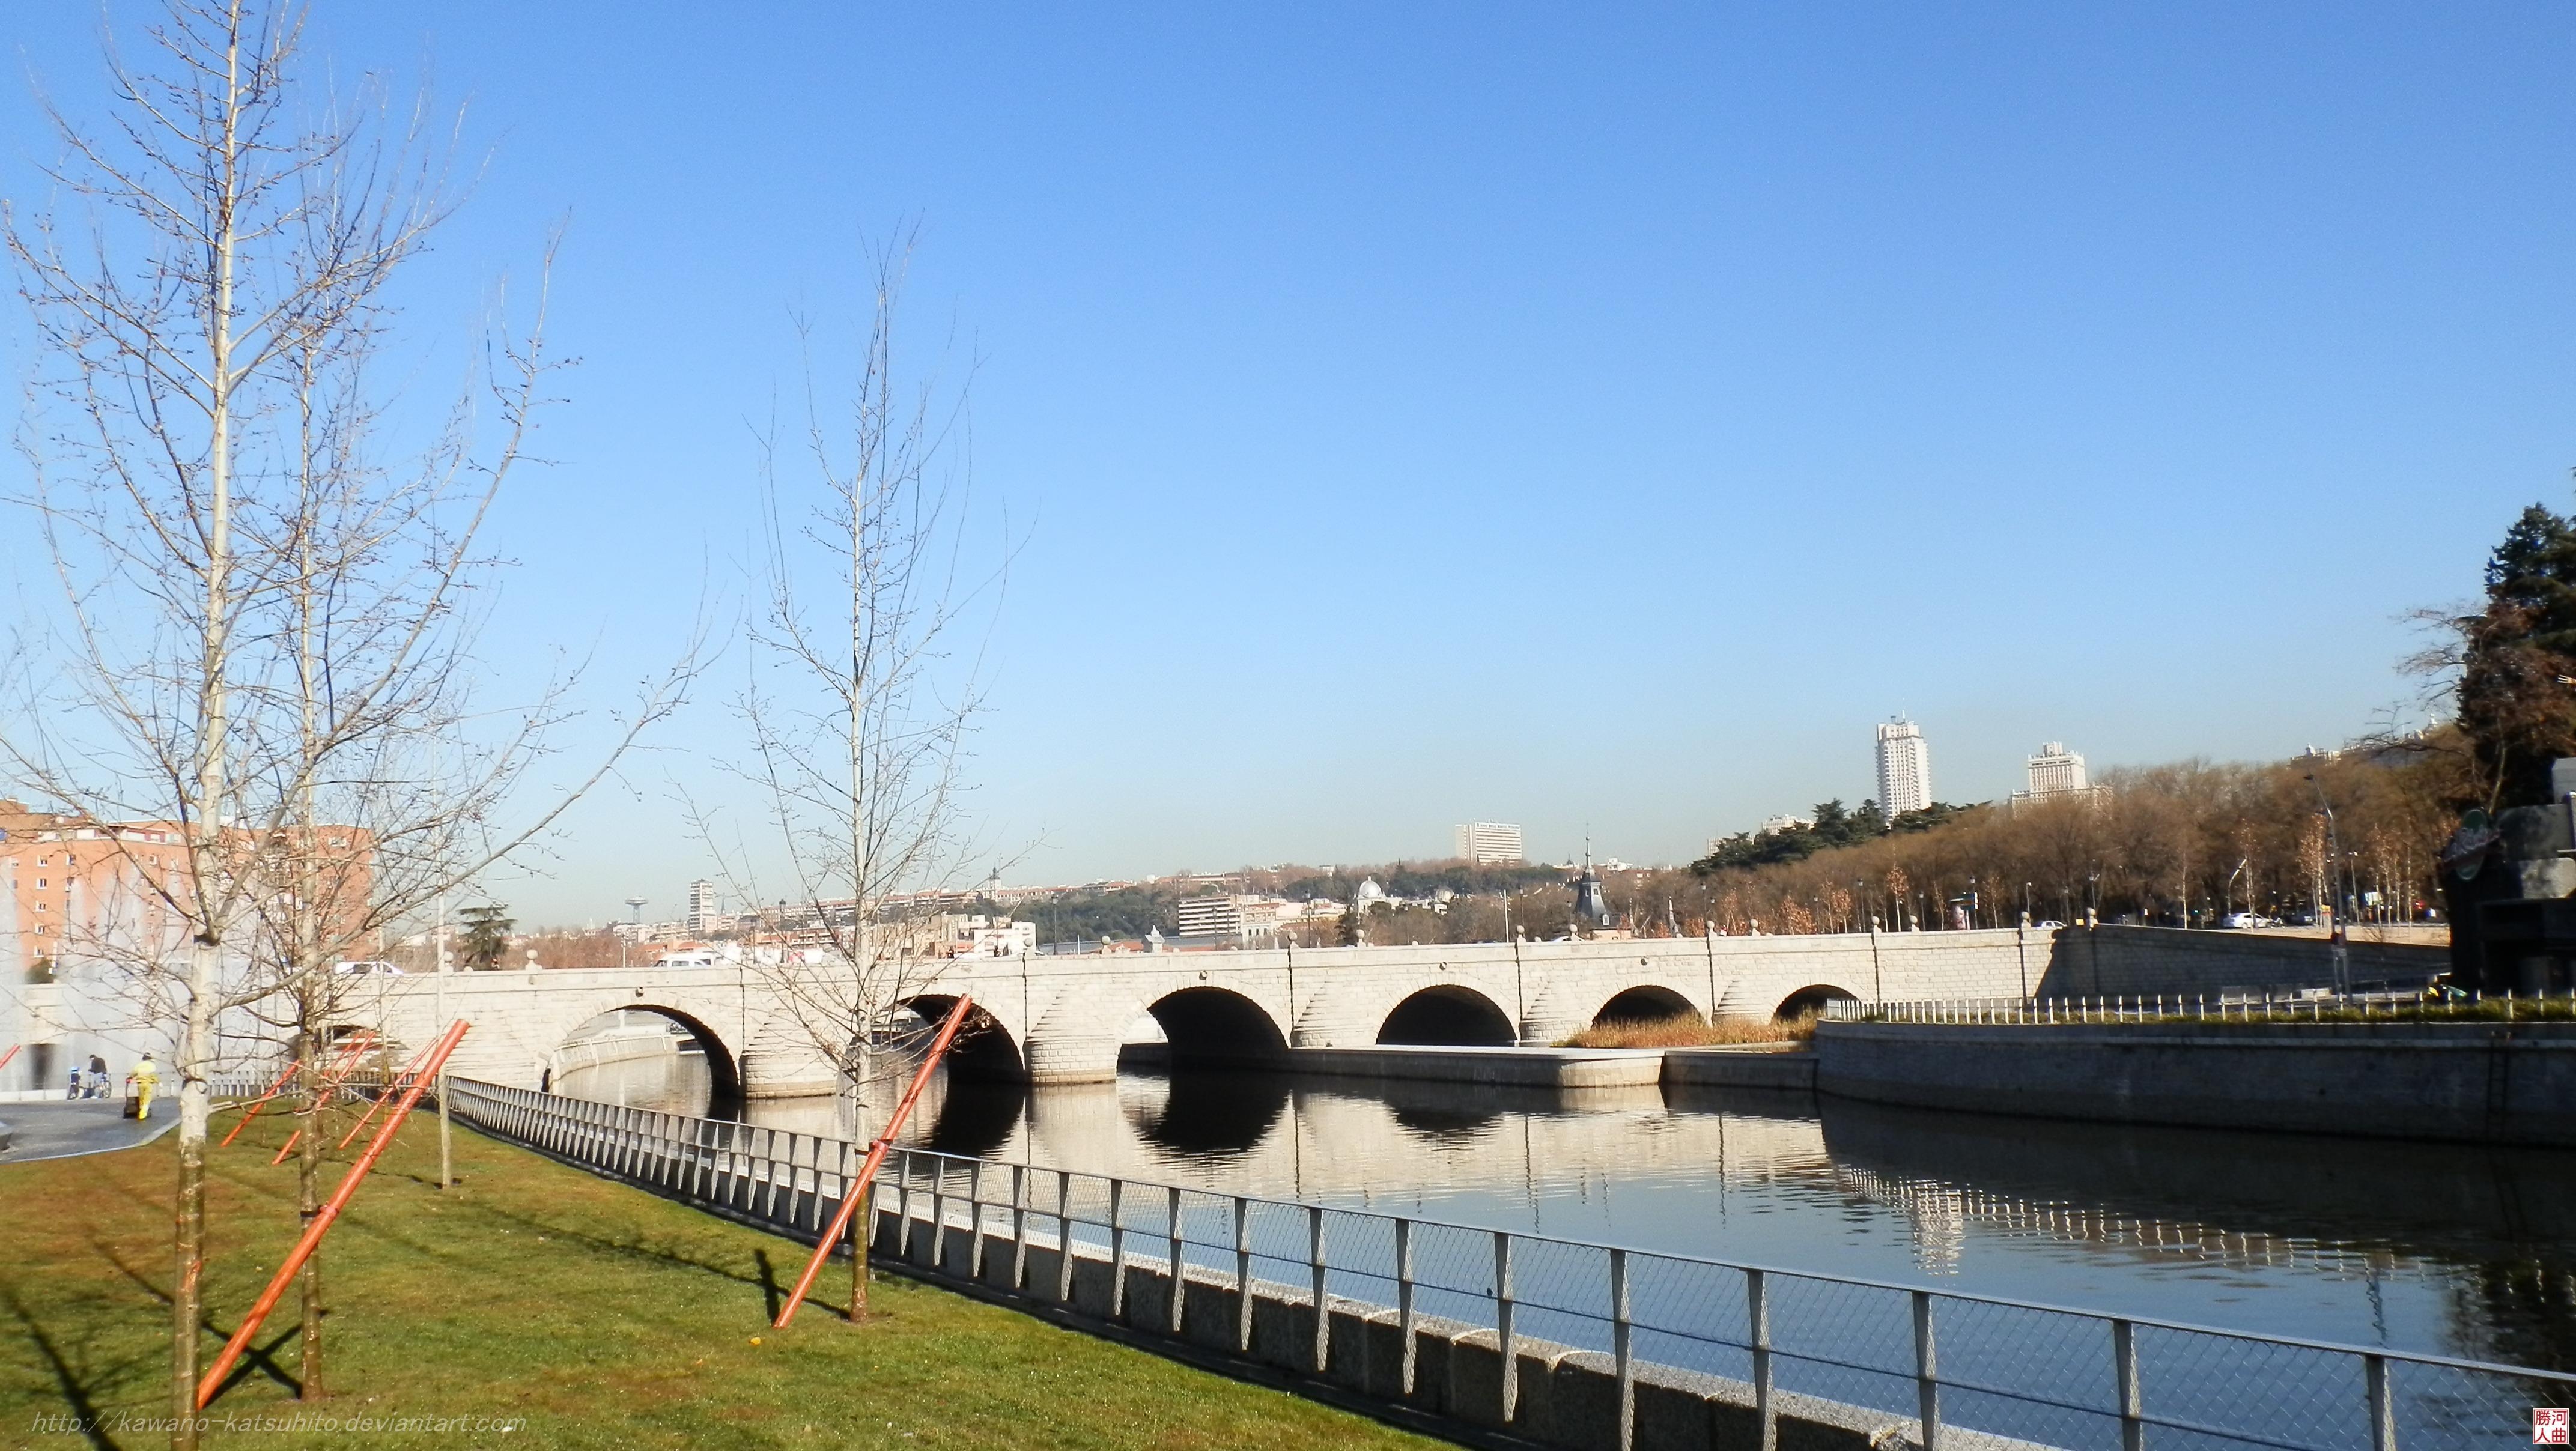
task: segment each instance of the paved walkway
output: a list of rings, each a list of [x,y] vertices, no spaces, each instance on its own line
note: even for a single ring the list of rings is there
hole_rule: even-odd
[[[122,1149],[148,1142],[177,1126],[177,1106],[174,1102],[156,1101],[152,1120],[139,1124],[121,1117],[122,1102],[116,1100],[64,1101],[49,1103],[0,1104],[0,1123],[7,1124],[11,1145],[0,1153],[0,1170],[15,1162],[55,1158]]]

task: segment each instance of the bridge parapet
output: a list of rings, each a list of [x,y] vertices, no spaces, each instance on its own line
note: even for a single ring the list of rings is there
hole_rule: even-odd
[[[1094,1081],[1114,1077],[1118,1053],[1136,1023],[1182,994],[1208,988],[1240,1000],[1243,1013],[1186,1015],[1188,1032],[1251,1030],[1246,1043],[1271,1036],[1302,1048],[1375,1044],[1400,1006],[1428,992],[1458,1005],[1462,1022],[1490,1011],[1505,1038],[1551,1042],[1589,1025],[1612,999],[1680,1003],[1695,1013],[1765,1018],[1810,989],[1866,1000],[2020,995],[2049,965],[2052,932],[2004,931],[1637,939],[955,959],[922,986],[925,1001],[971,993],[1014,1052],[989,1055],[1042,1082]],[[790,1011],[787,995],[758,968],[726,965],[709,968],[550,969],[389,979],[367,1025],[410,1044],[434,1037],[440,1013],[475,1021],[457,1070],[491,1082],[537,1087],[553,1051],[584,1021],[615,1008],[651,1009],[685,1025],[756,1094],[824,1091],[830,1070]]]

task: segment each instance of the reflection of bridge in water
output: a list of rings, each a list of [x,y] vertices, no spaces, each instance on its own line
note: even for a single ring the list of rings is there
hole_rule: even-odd
[[[1689,1254],[1743,1255],[1830,1271],[1913,1272],[1944,1279],[1963,1270],[1972,1242],[1989,1272],[2075,1254],[2101,1286],[2134,1282],[2148,1311],[2229,1316],[2192,1287],[2214,1269],[2316,1287],[2284,1327],[2347,1339],[2366,1332],[2381,1280],[2439,1288],[2454,1348],[2533,1365],[2576,1360],[2576,1153],[2094,1125],[1909,1110],[1808,1095],[1681,1087],[1556,1092],[1187,1071],[1040,1088],[938,1077],[906,1141],[1001,1162],[1067,1167],[1195,1188],[1531,1227]],[[692,1113],[703,1111],[708,1080],[694,1054],[669,1056],[693,1081],[671,1095],[668,1072],[628,1061],[568,1075],[559,1086],[583,1096]],[[818,1098],[751,1102],[747,1117],[770,1127],[840,1138],[865,1138],[850,1102]]]

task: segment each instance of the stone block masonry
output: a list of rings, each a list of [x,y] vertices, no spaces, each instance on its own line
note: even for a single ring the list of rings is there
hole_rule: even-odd
[[[1818,1090],[1845,1097],[1930,1108],[2080,1120],[2529,1145],[2576,1146],[2576,1024],[2475,1022],[2298,1023],[2165,1021],[2104,1024],[1952,1024],[1820,1023],[1816,1037]]]

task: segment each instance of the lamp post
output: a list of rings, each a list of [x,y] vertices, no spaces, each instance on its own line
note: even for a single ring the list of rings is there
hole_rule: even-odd
[[[2340,900],[2330,900],[2328,906],[2332,965],[2337,992],[2347,994],[2350,990],[2349,963]],[[2331,895],[2339,899],[2340,890],[2331,879],[2339,868],[2342,855],[2334,816],[2330,804],[2315,773],[2307,772],[2305,778],[2317,795],[2327,828],[2329,861],[2327,886]]]

